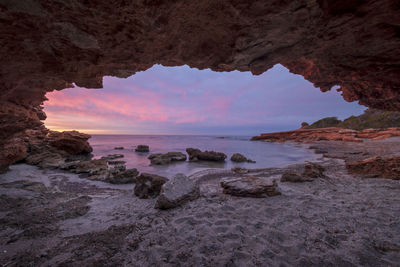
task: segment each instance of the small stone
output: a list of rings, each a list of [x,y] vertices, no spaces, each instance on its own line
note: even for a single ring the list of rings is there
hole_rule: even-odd
[[[241,154],[240,153],[236,153],[231,156],[231,161],[236,162],[247,162],[247,158]]]
[[[149,151],[149,146],[147,145],[138,145],[135,150],[137,152],[149,152],[150,150]]]

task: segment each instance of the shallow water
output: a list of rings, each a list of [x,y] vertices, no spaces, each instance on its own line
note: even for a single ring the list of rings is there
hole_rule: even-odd
[[[250,168],[256,168],[277,167],[300,162],[316,158],[316,155],[311,151],[301,147],[292,145],[257,141],[249,141],[250,136],[197,136],[183,135],[179,136],[175,135],[93,135],[89,141],[94,150],[93,153],[96,158],[110,154],[123,154],[125,158],[117,159],[126,161],[127,168],[136,168],[141,172],[147,172],[162,175],[168,177],[180,172],[188,175],[200,170],[210,168],[224,168],[229,169],[235,166]],[[153,153],[164,153],[173,151],[186,153],[185,149],[190,147],[197,148],[201,150],[211,150],[224,153],[228,156],[225,163],[207,162],[178,162],[167,165],[159,166],[150,165],[150,161],[146,158]],[[256,163],[235,163],[230,161],[230,157],[235,153],[240,153],[249,158],[256,161]],[[150,149],[150,153],[139,153],[134,151],[135,147],[140,144],[149,145]],[[125,150],[115,150],[114,147],[123,146]]]

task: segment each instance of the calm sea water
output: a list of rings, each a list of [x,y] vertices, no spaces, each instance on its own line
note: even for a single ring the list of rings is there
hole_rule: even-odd
[[[123,154],[125,158],[117,159],[126,161],[127,168],[136,168],[141,172],[147,172],[169,177],[180,172],[188,175],[200,170],[210,168],[222,168],[229,169],[235,166],[250,168],[256,168],[277,167],[295,163],[303,162],[316,157],[314,153],[301,147],[286,144],[272,143],[257,141],[249,141],[250,136],[226,136],[222,137],[214,136],[193,136],[185,135],[181,136],[167,135],[93,135],[89,141],[93,148],[93,153],[96,159],[109,154]],[[207,162],[178,162],[163,166],[151,165],[147,158],[151,153],[182,152],[186,154],[185,149],[190,147],[197,148],[201,150],[211,150],[224,153],[228,156],[225,163]],[[240,153],[251,159],[256,161],[256,163],[235,163],[230,161],[230,156],[235,153]],[[149,145],[150,149],[150,153],[138,153],[134,151],[135,147],[140,144]],[[125,150],[115,150],[114,147],[123,146]]]

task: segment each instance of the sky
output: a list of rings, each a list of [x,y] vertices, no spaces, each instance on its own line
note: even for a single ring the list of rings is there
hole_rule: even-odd
[[[210,70],[198,70],[187,66],[175,67],[164,67],[156,64],[150,69],[125,79],[110,77],[103,77],[103,89],[89,89],[77,87],[48,93],[44,107],[48,117],[45,122],[48,128],[59,131],[68,130],[76,130],[92,134],[215,134],[238,135],[256,135],[267,132],[297,129],[303,121],[311,123],[324,117],[333,116],[343,119],[351,115],[360,115],[366,107],[346,102],[336,90],[323,93],[300,75],[294,75],[281,65],[277,65],[262,75],[255,76],[248,72],[214,72]]]

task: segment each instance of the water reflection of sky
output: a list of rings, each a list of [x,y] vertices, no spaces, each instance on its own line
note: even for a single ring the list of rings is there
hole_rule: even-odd
[[[215,136],[151,136],[103,135],[95,135],[89,140],[94,150],[93,154],[97,157],[104,156],[110,154],[124,154],[123,160],[127,162],[127,168],[136,168],[141,172],[148,172],[168,176],[181,172],[187,174],[206,168],[231,168],[234,166],[253,168],[278,167],[299,162],[316,157],[312,152],[301,147],[284,144],[263,142],[259,141],[248,141],[250,137],[233,137],[219,138]],[[197,162],[178,162],[162,166],[149,166],[150,162],[147,158],[151,153],[164,153],[175,151],[185,153],[188,147],[198,148],[202,150],[211,150],[224,153],[228,156],[227,160],[223,163],[201,161]],[[230,156],[235,153],[240,153],[257,162],[255,164],[247,163],[234,163],[230,161]],[[150,146],[150,153],[138,153],[134,151],[135,146],[141,144],[145,144]],[[114,150],[118,146],[123,146],[125,150]]]

